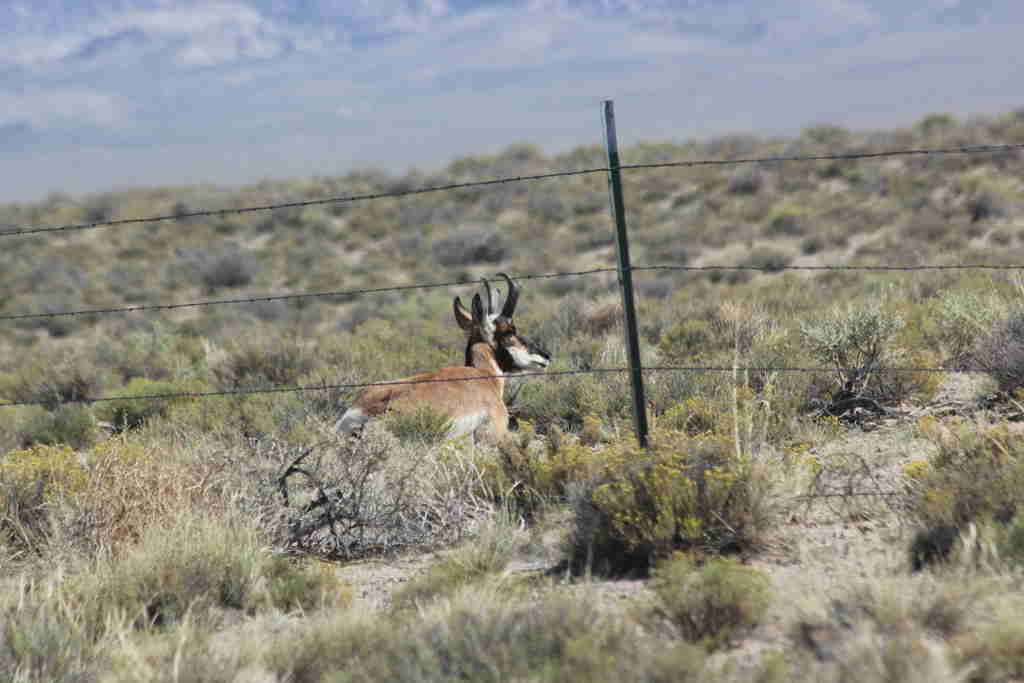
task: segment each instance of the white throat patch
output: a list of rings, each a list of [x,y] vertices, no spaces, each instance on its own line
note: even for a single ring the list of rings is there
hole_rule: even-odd
[[[513,361],[518,368],[525,369],[542,367],[546,367],[550,364],[548,359],[538,354],[534,354],[521,347],[515,346],[507,348],[507,350]]]

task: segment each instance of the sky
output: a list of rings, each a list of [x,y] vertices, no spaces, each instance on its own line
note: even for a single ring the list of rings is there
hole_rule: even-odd
[[[813,124],[837,124],[860,130],[910,125],[931,112],[964,117],[999,114],[1024,107],[1024,2],[1017,0],[415,0],[0,0],[0,202],[32,202],[58,191],[72,195],[144,186],[237,185],[263,180],[335,175],[373,167],[399,174],[411,168],[435,171],[459,157],[496,153],[516,142],[534,143],[550,154],[602,142],[601,101],[614,99],[620,146],[644,140],[701,140],[724,134],[789,135]]]

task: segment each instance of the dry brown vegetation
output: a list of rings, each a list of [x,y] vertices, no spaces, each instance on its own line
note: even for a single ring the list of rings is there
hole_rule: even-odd
[[[660,371],[646,374],[653,444],[644,452],[633,443],[628,383],[622,374],[577,374],[511,381],[507,396],[517,430],[501,445],[442,439],[444,417],[425,411],[372,424],[359,441],[340,441],[329,429],[351,397],[340,385],[387,379],[462,361],[447,288],[242,303],[154,312],[9,320],[0,327],[0,399],[27,404],[4,408],[0,429],[0,679],[24,681],[670,680],[1001,681],[1023,678],[1024,453],[1018,421],[1024,417],[1024,283],[1013,270],[880,272],[784,270],[790,265],[1024,264],[1024,159],[1017,153],[631,171],[624,178],[635,265],[754,266],[749,270],[637,271],[642,359],[647,366],[708,366],[716,372]],[[608,267],[616,263],[603,176],[596,174],[408,197],[4,238],[0,314],[14,314],[355,289]],[[601,149],[583,148],[552,158],[526,144],[494,156],[462,159],[439,171],[394,177],[374,172],[248,187],[160,189],[0,207],[0,224],[57,225],[367,193],[602,165]],[[1024,112],[963,122],[936,114],[905,130],[866,134],[820,125],[793,139],[722,138],[708,143],[646,144],[625,151],[624,163],[1024,142]],[[619,367],[626,363],[615,278],[604,274],[525,280],[518,328],[551,350],[554,371]],[[303,386],[302,392],[232,394],[235,390]]]

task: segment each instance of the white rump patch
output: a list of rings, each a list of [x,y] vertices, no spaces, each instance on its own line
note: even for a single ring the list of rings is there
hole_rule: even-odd
[[[455,438],[466,434],[470,434],[490,422],[490,415],[488,411],[484,410],[474,413],[466,414],[451,420],[451,428],[448,435],[449,438]]]
[[[344,436],[350,435],[357,430],[368,421],[369,417],[360,408],[353,407],[348,409],[335,425],[335,431]]]

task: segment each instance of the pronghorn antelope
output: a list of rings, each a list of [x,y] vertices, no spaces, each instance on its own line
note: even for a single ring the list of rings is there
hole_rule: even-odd
[[[472,312],[466,310],[459,297],[454,297],[453,308],[456,321],[468,336],[465,352],[465,365],[461,367],[452,366],[370,387],[359,395],[337,424],[337,431],[344,435],[352,434],[371,418],[377,417],[392,409],[398,410],[428,406],[451,419],[450,437],[473,433],[487,424],[490,435],[500,439],[507,434],[509,417],[503,395],[506,375],[548,366],[550,357],[547,351],[518,334],[512,320],[519,295],[519,288],[505,273],[498,273],[507,282],[508,292],[504,302],[499,307],[501,294],[484,278],[485,299],[477,292],[471,302]]]

